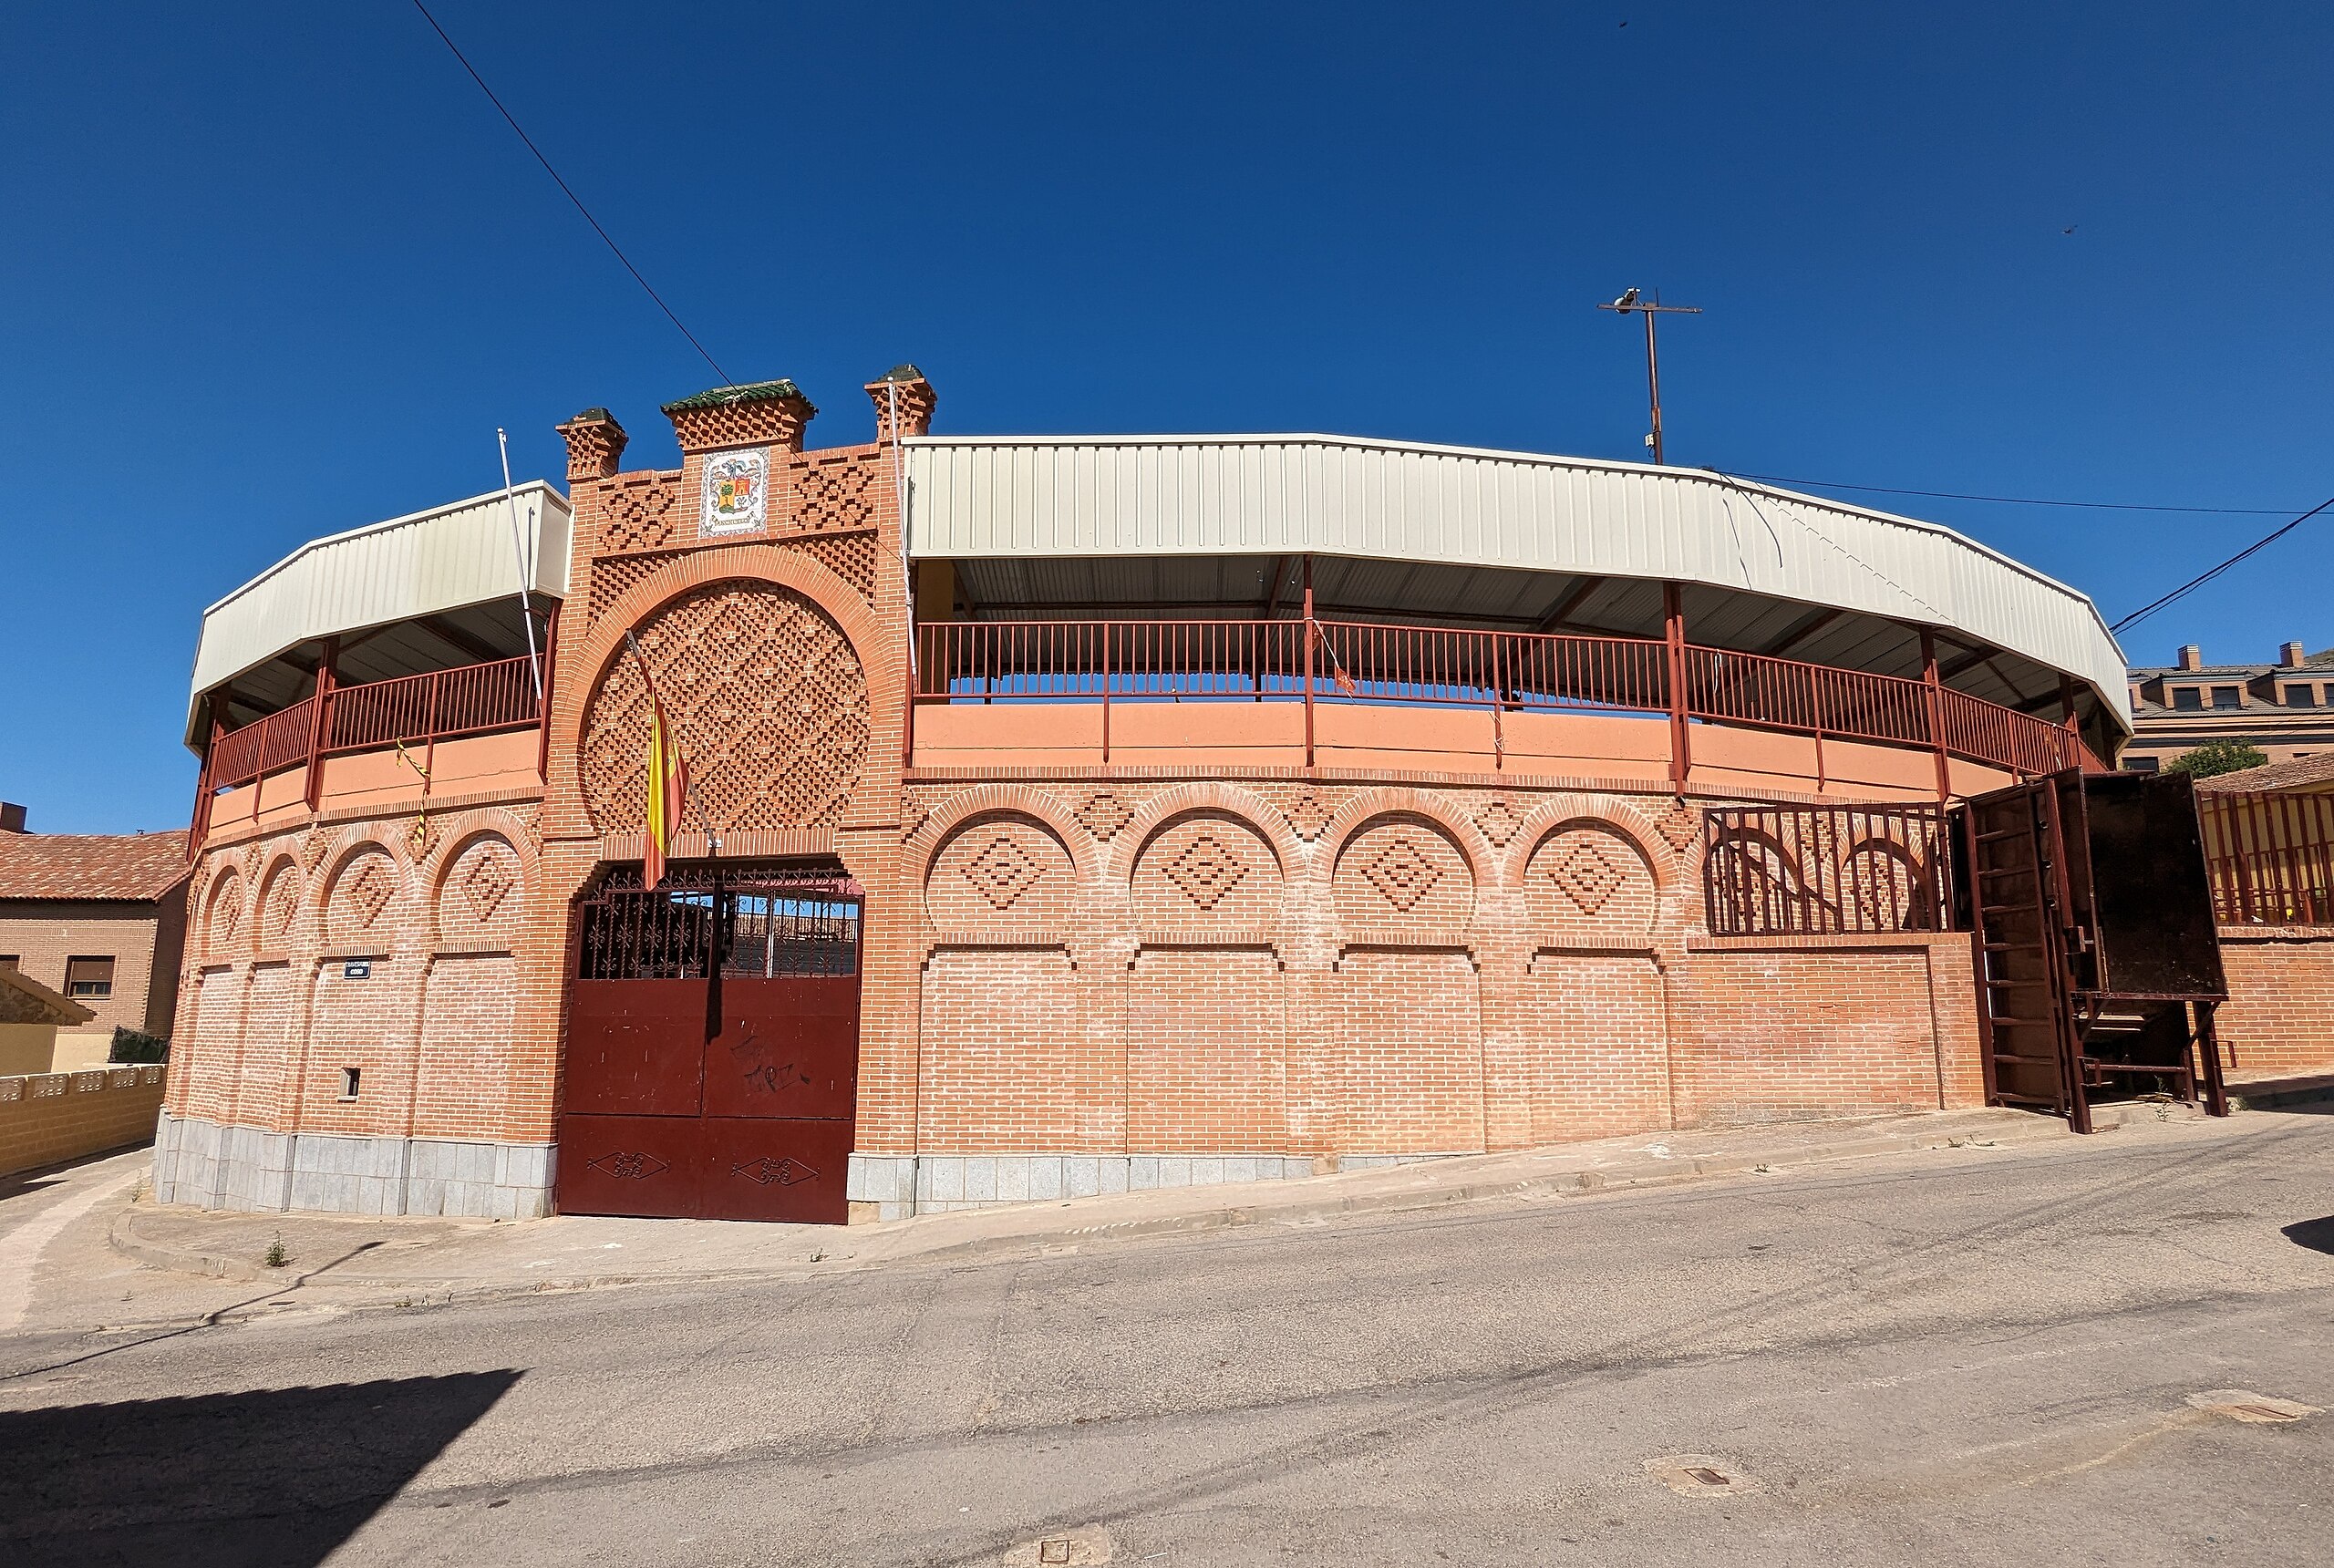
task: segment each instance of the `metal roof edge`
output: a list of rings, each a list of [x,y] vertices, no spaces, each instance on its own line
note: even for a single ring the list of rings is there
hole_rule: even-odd
[[[499,490],[312,539],[203,609],[202,615],[207,617],[293,565],[310,553],[346,541],[420,522],[439,516],[503,500],[504,491]],[[514,499],[522,493],[539,493],[552,500],[573,519],[573,503],[548,480],[537,479],[515,483],[510,492]]]
[[[1310,432],[1225,434],[913,437],[902,441],[908,448],[961,446],[1051,446],[1282,445],[1306,443],[1394,452],[1415,452],[1665,478],[1686,478],[1808,504],[1940,536],[1978,553],[2084,606],[2120,659],[2123,652],[2091,597],[2045,573],[1944,524],[1744,480],[1715,469],[1678,467],[1544,453]]]

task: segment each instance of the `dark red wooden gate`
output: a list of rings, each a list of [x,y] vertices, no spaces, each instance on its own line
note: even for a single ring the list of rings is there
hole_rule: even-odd
[[[561,1212],[842,1223],[846,1216],[845,1177],[855,1122],[861,892],[837,868],[702,863],[676,868],[655,893],[639,889],[637,872],[618,871],[585,901],[567,1038],[556,1186]]]

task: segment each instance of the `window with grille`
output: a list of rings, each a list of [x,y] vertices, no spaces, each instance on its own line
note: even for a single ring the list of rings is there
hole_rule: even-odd
[[[109,956],[77,956],[67,959],[65,991],[69,998],[91,999],[110,997],[112,988],[115,960]]]

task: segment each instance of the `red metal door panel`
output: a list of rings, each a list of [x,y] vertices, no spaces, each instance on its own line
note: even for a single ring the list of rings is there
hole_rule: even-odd
[[[645,1216],[694,1216],[702,1210],[704,1121],[694,1116],[656,1117],[564,1115],[560,1119],[556,1201],[561,1212]]]
[[[853,1128],[850,1120],[708,1117],[699,1122],[697,1188],[700,1217],[839,1224],[847,1222],[846,1177]]]
[[[855,976],[724,979],[722,985],[723,1032],[706,1047],[704,1061],[704,1114],[721,1117],[848,1119],[855,1114],[859,978]]]
[[[604,1115],[694,1116],[701,1110],[707,984],[704,980],[577,980],[575,984],[567,1039],[563,1109],[570,1114]]]

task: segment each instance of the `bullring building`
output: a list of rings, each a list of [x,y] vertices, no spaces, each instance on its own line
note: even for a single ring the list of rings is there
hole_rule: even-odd
[[[678,469],[625,469],[625,429],[600,407],[566,422],[567,491],[541,482],[317,539],[207,610],[185,732],[201,758],[185,976],[157,1164],[158,1197],[220,1207],[516,1216],[563,1212],[840,1221],[1172,1184],[1252,1181],[1627,1132],[2019,1099],[1987,1051],[1981,940],[1952,918],[1947,804],[2019,779],[2103,764],[2130,731],[2122,658],[2086,597],[1944,528],[1689,469],[1316,435],[952,438],[933,432],[934,387],[907,365],[872,384],[875,442],[811,448],[812,403],[790,381],[721,388],[669,404]],[[667,876],[642,887],[650,679],[693,775]]]

